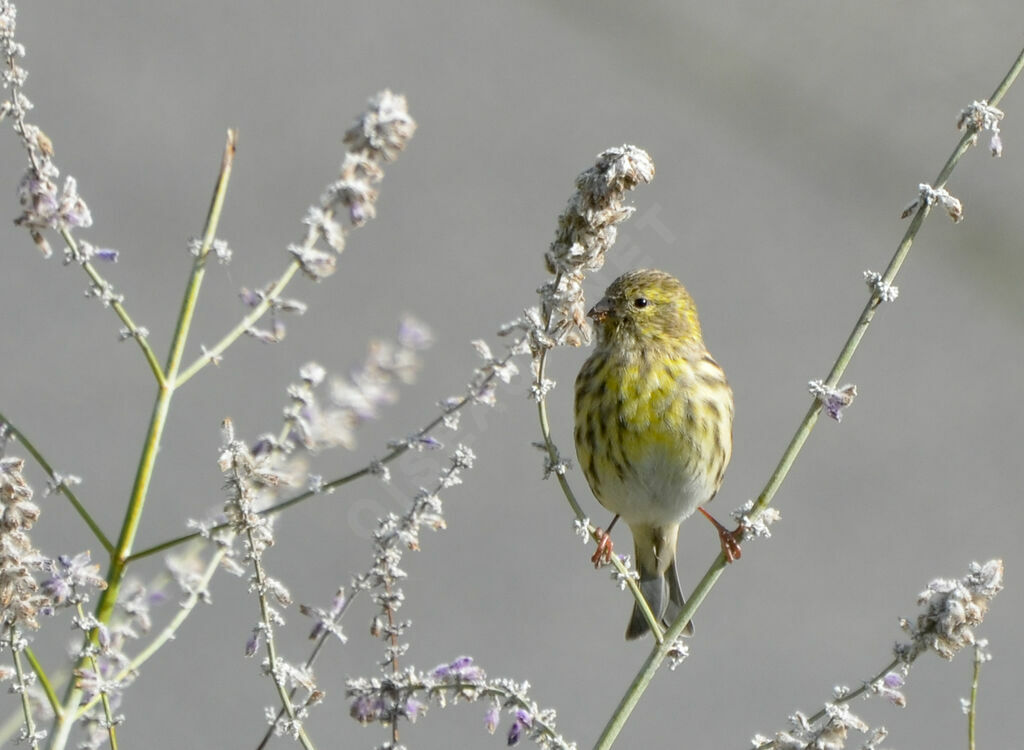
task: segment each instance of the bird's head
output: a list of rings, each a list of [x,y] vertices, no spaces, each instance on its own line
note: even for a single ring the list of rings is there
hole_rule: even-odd
[[[616,344],[633,344],[646,347],[691,345],[700,349],[704,346],[695,304],[686,289],[676,278],[662,271],[638,269],[626,273],[615,280],[607,289],[604,296],[587,314],[596,322],[599,345]]]

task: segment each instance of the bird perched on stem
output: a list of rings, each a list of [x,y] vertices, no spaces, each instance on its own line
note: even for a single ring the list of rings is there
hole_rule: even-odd
[[[667,625],[678,615],[684,603],[677,576],[675,559],[679,524],[716,495],[731,456],[734,397],[723,370],[705,348],[694,300],[678,280],[662,271],[641,269],[629,272],[616,279],[588,314],[596,323],[597,346],[577,376],[575,388],[575,442],[580,465],[593,492],[601,504],[616,515],[608,529],[621,516],[630,527],[635,543],[635,564],[640,576],[639,587],[656,619]],[[650,629],[639,605],[635,605],[626,633],[628,639],[638,638]],[[718,529],[726,557],[731,561],[740,556],[736,536],[708,516]],[[605,534],[593,561],[610,556],[610,540]]]

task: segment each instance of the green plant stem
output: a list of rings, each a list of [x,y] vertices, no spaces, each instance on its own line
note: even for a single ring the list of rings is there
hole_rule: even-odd
[[[666,633],[664,643],[656,644],[607,723],[595,746],[599,750],[610,748],[669,650],[665,644],[671,644],[720,576],[725,566],[724,557],[721,553],[698,584],[679,616]],[[755,520],[771,502],[795,461],[818,419],[822,405],[815,400],[800,424],[749,515]],[[878,292],[872,289],[871,296],[829,373],[824,385],[835,387],[845,371],[874,316],[876,310],[882,300]],[[932,208],[922,200],[882,278],[882,283],[891,283],[903,265],[918,231]],[[941,170],[932,188],[942,188],[962,156],[974,142],[977,131],[973,126],[969,126]],[[1024,49],[988,101],[991,106],[997,106],[1024,66]]]
[[[991,96],[987,101],[992,106],[998,106],[1001,101],[1018,76],[1024,68],[1024,49],[1022,49],[1008,71]]]
[[[292,261],[278,279],[270,285],[263,300],[258,304],[214,346],[206,350],[204,354],[182,371],[176,380],[177,385],[182,385],[218,357],[233,343],[250,329],[267,311],[301,267],[298,261]]]
[[[101,597],[97,610],[97,617],[102,622],[107,622],[117,597],[126,559],[130,555],[141,519],[156,461],[156,456],[165,426],[172,398],[177,386],[177,375],[198,301],[199,292],[205,273],[205,267],[218,225],[229,180],[235,151],[235,132],[229,130],[220,172],[209,211],[200,251],[195,261],[183,300],[165,370],[167,379],[166,384],[159,389],[130,501],[107,578],[108,586]]]
[[[41,664],[30,647],[26,646],[25,650],[25,654],[42,688],[53,711],[58,715],[62,709],[59,699],[54,688]]]
[[[974,653],[973,671],[972,678],[968,714],[968,750],[975,750],[976,746],[975,739],[977,697],[981,665],[984,660],[983,651],[978,645],[974,646]]]
[[[145,336],[133,335],[153,373],[158,383],[162,386],[166,381],[165,374],[159,363],[156,355]],[[110,307],[124,324],[129,332],[137,332],[138,328],[121,302],[114,298],[109,304]],[[105,289],[110,285],[89,261],[85,261],[80,264],[95,286],[100,289]],[[76,258],[82,254],[78,247],[77,241],[66,227],[62,227],[60,231],[61,236]]]
[[[176,380],[205,271],[205,266],[220,218],[235,153],[236,132],[229,129],[220,171],[207,218],[201,248],[195,260],[186,290],[165,369],[166,379],[160,384],[143,447],[132,491],[118,541],[112,555],[106,578],[108,585],[97,603],[96,616],[101,623],[108,623],[115,605],[124,573],[142,517],[142,513],[155,467],[156,456],[166,423],[171,401],[177,385]],[[71,681],[64,702],[64,711],[55,721],[53,748],[64,748],[68,739],[72,723],[65,719],[79,703],[82,691]]]
[[[76,511],[108,554],[113,551],[114,546],[91,516],[72,490],[66,484],[58,483],[57,490],[66,497]],[[56,482],[55,472],[50,464],[29,438],[10,421],[4,414],[0,413],[0,424],[4,424],[10,434],[14,435],[47,474],[50,479]]]
[[[14,625],[8,624],[7,629],[7,636],[11,649],[16,676],[16,683],[20,695],[25,731],[31,739],[30,743],[33,750],[39,750],[39,743],[35,736],[36,728],[27,688],[27,677],[21,661],[22,650],[17,644],[20,639],[17,629]]]

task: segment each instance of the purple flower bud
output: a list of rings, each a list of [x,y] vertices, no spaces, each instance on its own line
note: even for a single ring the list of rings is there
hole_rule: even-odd
[[[243,287],[238,294],[243,304],[249,307],[255,307],[263,301],[264,297],[263,293],[259,291],[250,289]]]
[[[516,710],[516,717],[508,733],[507,741],[509,746],[513,746],[517,744],[521,738],[524,728],[529,728],[532,724],[532,718],[531,714],[523,709]]]
[[[247,640],[245,648],[245,656],[251,658],[256,654],[260,643],[262,630],[258,627],[253,630],[251,637]]]
[[[58,574],[45,580],[42,585],[43,591],[55,605],[62,605],[72,594],[73,590],[66,579]]]
[[[500,719],[500,707],[497,705],[492,705],[485,714],[485,727],[490,734],[494,734]]]
[[[349,207],[349,216],[353,225],[360,226],[366,222],[367,218],[367,211],[365,205],[359,202],[353,202]]]
[[[99,645],[104,652],[108,650],[111,644],[112,640],[111,634],[108,628],[104,624],[100,623],[97,627],[97,637]]]
[[[523,726],[517,719],[511,726],[507,736],[507,746],[514,746],[518,744],[521,738]]]
[[[429,348],[433,343],[433,337],[429,328],[424,324],[410,316],[406,316],[401,320],[398,333],[398,340],[401,347],[416,350],[421,350]]]
[[[348,598],[345,595],[344,589],[341,589],[332,600],[331,614],[335,615],[339,614],[345,606]]]
[[[412,723],[427,710],[427,705],[414,698],[409,698],[406,702],[403,711],[404,714]]]
[[[364,725],[376,720],[380,715],[381,705],[379,699],[369,696],[359,696],[353,702],[350,707],[350,716]]]
[[[254,458],[258,458],[273,452],[276,442],[273,436],[264,436],[257,440],[253,445],[251,449],[251,453]]]
[[[888,672],[883,679],[883,684],[888,688],[895,689],[902,688],[905,682],[903,676],[894,672]]]

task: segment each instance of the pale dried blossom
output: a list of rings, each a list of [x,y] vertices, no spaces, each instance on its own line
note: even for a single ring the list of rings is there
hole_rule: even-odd
[[[300,265],[305,275],[316,281],[322,280],[336,271],[336,256],[344,250],[347,229],[361,226],[376,216],[377,185],[383,177],[383,164],[394,159],[405,147],[415,131],[416,125],[408,113],[405,97],[386,90],[369,99],[368,108],[346,132],[344,141],[348,148],[341,165],[339,177],[325,188],[317,205],[309,207],[302,222],[307,226],[307,235],[302,245],[289,245],[288,251]],[[315,246],[321,237],[332,252],[319,249]],[[346,217],[347,227],[338,217]]]
[[[18,186],[18,195],[22,210],[21,215],[15,219],[15,224],[26,227],[30,232],[35,242],[47,258],[53,253],[42,234],[45,229],[61,230],[79,227],[87,228],[92,225],[92,218],[87,205],[78,193],[77,181],[69,175],[59,190],[55,181],[58,171],[47,156],[45,168],[29,167]]]
[[[123,295],[115,293],[111,284],[105,280],[102,279],[90,285],[91,286],[84,292],[86,298],[95,298],[99,300],[104,307],[109,307],[113,304],[118,304],[122,303],[124,299]]]
[[[398,398],[397,384],[412,384],[422,366],[421,352],[432,344],[432,336],[427,326],[409,315],[401,320],[395,341],[371,340],[365,360],[346,377],[327,378],[326,370],[316,363],[309,363],[300,370],[300,382],[288,386],[289,403],[284,412],[289,429],[287,443],[314,452],[340,446],[352,450],[356,444],[355,431],[361,424],[379,417],[381,409],[396,402]],[[289,446],[274,442],[265,444],[269,451],[287,451]],[[328,381],[329,392],[326,399],[322,397],[319,388]]]
[[[77,746],[81,750],[97,750],[108,746],[110,741],[110,730],[125,722],[124,714],[113,714],[109,720],[106,715],[104,704],[97,701],[78,722],[79,729],[84,732],[84,736]],[[113,689],[102,676],[98,676],[91,670],[82,670],[75,675],[81,683],[85,694],[94,697],[102,694],[106,695],[110,709],[113,710],[120,706],[122,689]]]
[[[825,385],[820,379],[808,382],[809,391],[825,408],[829,416],[837,422],[841,422],[843,414],[843,409],[851,404],[857,395],[856,385],[850,384],[837,388]]]
[[[443,708],[455,703],[487,701],[483,727],[492,734],[497,730],[503,708],[512,719],[505,737],[507,745],[512,746],[527,738],[541,747],[556,750],[574,750],[576,745],[564,739],[555,729],[556,714],[553,709],[542,709],[529,695],[529,685],[506,678],[490,679],[471,657],[463,656],[428,671],[420,671],[410,668],[383,678],[354,678],[347,681],[346,695],[349,700],[350,716],[363,725],[374,723],[392,727],[401,719],[415,721],[431,704]]]
[[[897,644],[896,653],[902,660],[911,661],[924,650],[932,650],[948,661],[961,649],[976,644],[974,628],[982,622],[990,601],[1003,587],[1003,562],[997,559],[983,564],[972,563],[966,576],[959,579],[934,579],[918,597],[918,604],[925,608],[915,621],[901,619],[901,627],[911,636],[911,643]]]
[[[619,555],[619,559],[625,573],[620,572],[618,567],[613,566],[610,573],[610,577],[615,583],[620,590],[625,590],[628,586],[630,580],[637,582],[640,580],[639,572],[632,567],[632,561],[631,556],[627,554]]]
[[[126,651],[128,644],[146,635],[152,626],[151,608],[166,601],[162,591],[150,588],[137,581],[129,580],[124,583],[119,595],[114,613],[109,623],[100,623],[92,614],[73,618],[73,625],[83,633],[83,645],[77,656],[88,664],[75,672],[84,693],[83,700],[89,702],[103,694],[113,711],[120,705],[125,691],[134,681],[137,674],[131,667],[131,660]],[[107,725],[107,713],[100,704],[89,711],[82,722],[88,732]]]
[[[346,588],[340,588],[332,600],[331,607],[327,610],[307,605],[300,605],[300,610],[304,615],[315,619],[316,623],[308,638],[315,640],[328,635],[332,635],[342,643],[347,642],[347,637],[343,632],[340,625],[340,620],[353,598],[346,596]]]
[[[224,506],[225,515],[230,526],[236,533],[247,535],[247,559],[259,557],[265,549],[274,543],[271,519],[259,512],[267,504],[263,494],[281,484],[281,475],[270,464],[266,457],[254,457],[244,442],[236,439],[231,421],[225,418],[222,431],[223,442],[218,463],[225,476],[225,486],[228,496]]]
[[[888,737],[888,731],[883,727],[878,727],[873,729],[868,739],[863,742],[860,750],[880,750],[882,742]]]
[[[288,696],[287,711],[274,721],[275,731],[285,731],[300,737],[304,735],[302,723],[308,716],[309,708],[319,702],[320,691],[316,688],[311,670],[307,667],[293,665],[275,654],[275,629],[285,623],[279,608],[291,605],[291,594],[283,583],[268,574],[264,565],[265,552],[275,542],[269,516],[259,511],[283,482],[290,479],[272,464],[273,454],[254,455],[244,443],[236,438],[230,420],[224,420],[223,443],[218,463],[225,476],[228,498],[225,504],[225,514],[232,530],[242,540],[245,552],[244,561],[250,571],[249,591],[258,597],[260,604],[260,619],[245,646],[245,654],[254,656],[262,639],[267,643],[267,656],[262,664],[264,674],[271,677],[282,695],[291,688],[302,689],[305,699],[294,702],[294,692]]]
[[[881,696],[897,707],[905,707],[907,702],[906,697],[902,690],[905,684],[905,675],[898,672],[888,672],[880,678],[873,681],[867,686],[871,693]]]
[[[744,540],[748,541],[755,538],[771,538],[770,526],[782,518],[779,510],[771,506],[766,507],[753,519],[750,514],[755,505],[754,500],[747,500],[742,506],[734,510],[730,514],[743,530]]]
[[[868,270],[863,272],[863,276],[867,285],[877,294],[879,299],[884,302],[890,302],[896,300],[899,294],[899,290],[897,286],[883,280],[882,274],[874,271]]]
[[[314,281],[319,281],[335,273],[337,262],[335,255],[315,248],[291,244],[287,248],[288,252],[298,261],[303,272]]]
[[[77,180],[69,174],[58,188],[60,173],[52,158],[54,151],[52,142],[39,127],[28,122],[26,118],[33,105],[21,91],[29,74],[18,63],[25,55],[25,47],[15,40],[16,10],[14,4],[4,0],[0,5],[0,54],[7,65],[2,80],[3,88],[11,91],[10,98],[3,103],[3,115],[12,119],[13,127],[28,155],[29,166],[18,186],[18,196],[22,211],[14,222],[26,228],[37,246],[47,258],[53,252],[44,234],[45,230],[61,231],[92,226],[92,218],[88,206],[78,191]]]
[[[126,633],[130,632],[132,637],[136,638],[150,631],[153,624],[151,615],[153,607],[163,604],[167,598],[164,592],[159,588],[154,588],[136,580],[131,580],[123,584],[116,603],[118,618],[122,624],[118,627],[123,627]]]
[[[502,325],[498,332],[499,336],[515,336],[513,347],[515,355],[547,350],[554,347],[557,343],[545,330],[544,320],[539,307],[525,308],[521,316]]]
[[[274,297],[271,301],[271,310],[275,312],[288,313],[300,315],[304,315],[308,309],[308,305],[300,300],[296,299],[278,298]]]
[[[206,565],[198,553],[203,546],[196,544],[186,550],[183,554],[166,556],[164,562],[167,572],[180,591],[186,596],[183,606],[193,597],[202,602],[209,604],[212,600],[208,589],[209,577],[204,572]],[[229,547],[234,534],[225,530],[213,531],[214,522],[189,520],[188,528],[197,530],[202,538],[213,542],[220,547]],[[233,573],[239,575],[237,571]]]
[[[54,471],[51,475],[44,490],[44,497],[69,489],[73,486],[81,484],[82,480],[81,477],[71,474],[64,474]]]
[[[974,132],[972,142],[976,143],[978,133],[984,130],[992,133],[989,146],[991,155],[999,158],[1002,154],[1002,144],[999,125],[1004,116],[1004,112],[997,108],[988,104],[987,100],[974,101],[971,105],[961,110],[957,122],[957,129],[971,128]]]
[[[226,265],[231,261],[233,253],[226,240],[215,238],[211,243],[209,250],[213,252],[220,264]],[[186,244],[189,253],[194,257],[199,257],[203,249],[203,242],[202,238],[196,237],[191,237]]]
[[[901,218],[906,218],[923,206],[932,206],[937,203],[943,207],[954,223],[959,223],[963,218],[963,208],[961,202],[947,191],[944,187],[937,189],[926,183],[922,183],[918,185],[919,195],[905,207],[901,214]]]
[[[991,661],[993,657],[992,653],[989,650],[989,643],[988,639],[983,638],[981,639],[977,639],[974,645],[974,657],[976,662],[983,663]]]
[[[519,369],[513,360],[516,356],[527,353],[529,349],[526,343],[529,329],[533,327],[532,323],[520,318],[499,328],[498,336],[511,337],[511,342],[506,344],[506,350],[502,356],[494,356],[489,344],[482,339],[474,340],[471,344],[484,363],[475,369],[463,396],[449,397],[438,402],[442,412],[442,421],[445,427],[454,430],[458,428],[459,410],[468,403],[494,406],[497,402],[497,381],[508,384],[518,373]]]
[[[226,240],[220,239],[215,239],[211,245],[211,249],[220,264],[227,265],[231,260],[233,253]]]
[[[455,682],[461,682],[468,690],[469,684],[483,678],[483,671],[473,669],[471,661],[458,660],[427,675],[419,675],[413,669],[400,670],[399,662],[410,646],[401,640],[411,623],[397,617],[405,599],[401,584],[407,573],[400,567],[406,549],[419,550],[420,532],[424,526],[437,530],[446,528],[440,495],[445,489],[461,484],[461,474],[473,466],[476,456],[468,446],[458,445],[432,488],[421,488],[404,514],[389,513],[378,521],[378,526],[373,536],[374,560],[370,569],[352,580],[350,597],[336,601],[329,616],[322,614],[316,635],[331,631],[352,595],[361,591],[369,591],[378,611],[371,624],[370,633],[386,642],[380,664],[385,677],[349,680],[350,713],[360,723],[379,722],[392,725],[401,719],[414,720],[426,707],[413,694],[425,690],[427,696],[436,698]],[[433,691],[422,682],[442,680]]]
[[[95,260],[107,262],[117,262],[119,258],[119,251],[110,248],[96,247],[84,240],[80,240],[72,245],[65,246],[63,265],[68,265],[73,262],[81,264]]]
[[[476,456],[468,446],[458,445],[452,455],[449,465],[442,471],[434,488],[430,490],[422,488],[417,492],[410,507],[404,515],[389,514],[380,521],[374,536],[377,561],[369,576],[365,577],[360,589],[383,583],[392,578],[397,579],[405,576],[395,567],[401,555],[394,552],[403,548],[419,550],[419,532],[421,527],[426,526],[435,530],[444,529],[446,525],[442,512],[441,491],[461,483],[461,475],[464,470],[472,468]]]
[[[851,712],[848,705],[843,703],[826,703],[821,717],[813,721],[798,711],[789,717],[790,729],[777,732],[773,739],[762,735],[756,735],[752,741],[754,748],[772,747],[776,750],[841,750],[846,747],[847,736],[851,729],[866,735],[872,731],[871,727],[856,715]]]
[[[861,747],[873,750],[886,738],[885,730],[880,728],[872,730],[868,724],[850,712],[848,702],[859,694],[867,697],[877,695],[900,707],[906,705],[906,697],[903,691],[910,665],[922,653],[931,649],[948,661],[963,647],[985,643],[982,639],[975,639],[974,629],[982,620],[991,599],[1003,588],[1003,565],[1001,560],[992,560],[984,564],[972,563],[967,575],[960,579],[936,579],[919,595],[918,603],[924,607],[915,624],[903,618],[900,625],[912,638],[911,643],[899,643],[895,645],[896,669],[888,668],[856,691],[841,686],[834,689],[834,702],[825,703],[825,708],[810,718],[797,711],[790,718],[791,729],[775,733],[773,738],[758,734],[753,740],[754,747],[764,750],[804,749],[839,750],[845,746],[848,730],[853,729],[869,736]]]
[[[119,331],[119,341],[123,341],[134,338],[137,339],[143,339],[149,336],[149,330],[143,326],[138,326],[134,328],[122,327]]]
[[[68,606],[88,602],[90,589],[106,589],[107,583],[99,571],[99,565],[91,562],[90,552],[84,552],[74,556],[60,555],[56,559],[46,560],[45,569],[50,575],[41,582],[42,591],[46,593],[53,606]]]
[[[52,612],[52,602],[48,594],[41,590],[34,576],[36,572],[45,572],[49,562],[32,544],[29,533],[40,514],[40,508],[32,502],[33,491],[21,474],[25,463],[21,458],[1,457],[0,462],[0,621],[6,626],[34,629],[40,627],[36,616]]]
[[[555,277],[539,289],[545,323],[541,328],[544,336],[533,337],[534,356],[544,349],[549,337],[554,345],[578,345],[591,342],[591,330],[586,314],[582,283],[587,273],[598,270],[603,266],[606,252],[616,239],[617,225],[631,216],[635,209],[624,204],[625,195],[640,184],[650,182],[654,176],[654,166],[648,154],[635,146],[625,145],[602,151],[593,167],[580,174],[576,181],[577,192],[570,198],[568,205],[559,218],[555,238],[545,255],[547,271]]]
[[[346,132],[344,141],[350,148],[352,152],[364,153],[375,161],[392,161],[405,147],[415,131],[416,123],[408,113],[405,96],[393,94],[390,90],[384,90],[370,98],[367,110],[358,117],[356,123]]]
[[[265,344],[273,344],[278,343],[283,340],[286,334],[286,327],[283,321],[276,317],[272,317],[270,322],[271,328],[262,328],[255,326],[250,326],[245,330],[245,334]]]
[[[680,635],[670,646],[666,654],[670,670],[673,671],[681,665],[689,655],[689,647],[684,637]]]
[[[550,450],[546,443],[542,442],[533,442],[532,446],[545,454],[545,460],[543,478],[548,479],[551,475],[562,476],[571,468],[572,464],[571,460],[561,456],[556,445],[551,444]]]

